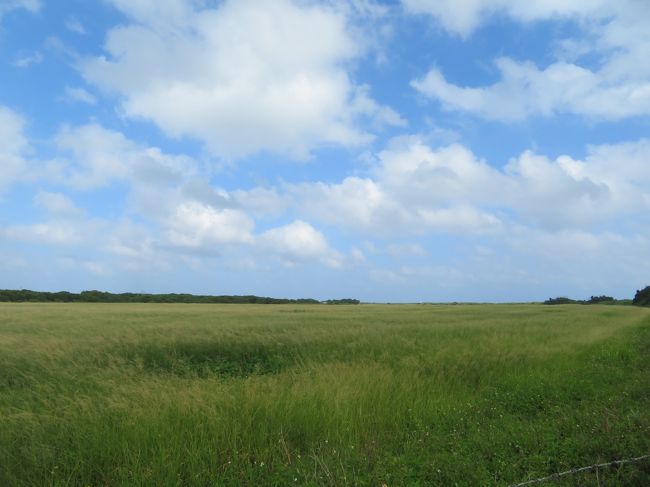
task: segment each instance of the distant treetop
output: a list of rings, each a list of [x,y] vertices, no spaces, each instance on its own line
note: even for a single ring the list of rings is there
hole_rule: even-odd
[[[562,297],[550,298],[542,303],[544,304],[549,305],[574,304],[630,304],[631,300],[617,300],[610,296],[601,295],[603,296],[592,296],[587,300],[577,300],[571,299],[567,297]]]
[[[647,286],[643,289],[637,291],[633,300],[633,304],[641,306],[650,306],[650,286]]]
[[[109,303],[180,303],[215,304],[219,303],[240,304],[360,304],[357,299],[346,299],[330,300],[322,302],[315,299],[294,299],[263,297],[251,295],[240,296],[224,295],[218,296],[183,294],[172,293],[168,294],[124,293],[117,294],[94,290],[72,293],[64,291],[58,292],[43,292],[27,290],[0,290],[0,302],[76,302]]]

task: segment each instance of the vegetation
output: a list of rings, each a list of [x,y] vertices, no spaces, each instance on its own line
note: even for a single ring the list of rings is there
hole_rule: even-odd
[[[611,303],[612,303],[616,301],[613,297],[609,296],[601,295],[603,296],[591,296],[589,300],[585,303],[588,304]]]
[[[591,296],[589,300],[574,300],[567,297],[563,297],[551,298],[543,302],[543,304],[550,305],[575,304],[614,304],[623,305],[632,304],[632,300],[627,299],[623,300],[617,300],[610,296],[601,295],[603,296]]]
[[[567,297],[559,297],[555,298],[550,298],[543,303],[543,304],[548,305],[555,305],[572,304],[576,304],[579,302],[578,301],[571,299]]]
[[[633,300],[633,304],[641,306],[650,306],[650,285],[641,290],[637,291]]]
[[[79,293],[61,292],[42,292],[27,290],[0,290],[0,302],[64,302],[68,303],[75,302],[98,303],[180,303],[205,304],[322,304],[316,299],[290,299],[263,297],[249,295],[243,296],[212,296],[185,294],[163,294],[125,293],[117,294],[93,290]],[[327,300],[325,304],[359,304],[359,300],[351,299]]]
[[[650,309],[627,306],[456,305],[262,306],[245,305],[57,304],[0,304],[0,486],[50,486],[371,485],[505,485],[584,465],[650,453]],[[592,473],[580,473],[568,482],[580,485],[650,485],[650,464],[643,462]]]

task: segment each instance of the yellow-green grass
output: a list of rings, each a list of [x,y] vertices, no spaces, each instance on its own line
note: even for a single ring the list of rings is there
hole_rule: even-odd
[[[249,305],[29,304],[0,304],[0,486],[241,485],[505,485],[584,465],[650,453],[650,309],[612,306],[470,305],[375,305],[343,306]],[[650,462],[571,476],[568,485],[650,485]]]

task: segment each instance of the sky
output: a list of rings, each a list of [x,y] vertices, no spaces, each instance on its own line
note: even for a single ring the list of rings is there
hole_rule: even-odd
[[[630,298],[650,281],[650,7],[648,0],[393,0],[0,0],[0,288],[14,289],[211,294],[252,294],[277,297],[354,298],[372,302],[537,301],[556,296]]]

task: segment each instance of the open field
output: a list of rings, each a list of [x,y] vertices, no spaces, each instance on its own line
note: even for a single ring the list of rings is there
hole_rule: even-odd
[[[617,306],[453,305],[268,306],[250,305],[26,304],[0,304],[0,486],[234,485],[504,485],[580,466],[650,453],[650,309]],[[572,477],[567,485],[650,485],[650,461]]]

